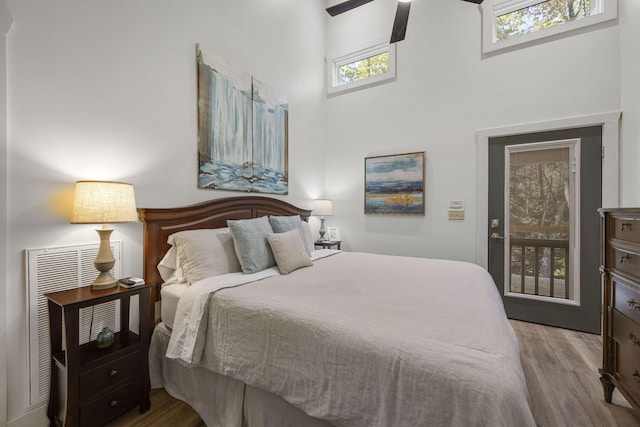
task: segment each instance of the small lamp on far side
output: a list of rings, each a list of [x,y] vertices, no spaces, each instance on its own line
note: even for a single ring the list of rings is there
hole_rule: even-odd
[[[117,280],[109,273],[115,264],[115,259],[111,251],[110,238],[113,229],[108,227],[108,223],[134,222],[138,221],[133,185],[125,183],[106,181],[77,181],[75,185],[75,198],[70,222],[74,224],[103,224],[101,229],[96,229],[100,237],[100,246],[94,264],[99,273],[98,277],[92,282],[91,289],[108,289],[117,286]]]
[[[325,230],[324,226],[325,216],[332,216],[332,201],[327,199],[318,199],[314,201],[312,214],[320,217],[321,221],[320,230],[319,228],[320,241],[326,241],[325,234]]]

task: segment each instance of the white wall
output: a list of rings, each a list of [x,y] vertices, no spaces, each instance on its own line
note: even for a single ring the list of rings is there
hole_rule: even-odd
[[[482,129],[545,121],[612,111],[620,109],[620,77],[619,32],[617,25],[606,25],[568,37],[488,57],[481,55],[481,16],[478,7],[468,2],[443,0],[427,1],[417,0],[412,3],[406,39],[397,45],[397,81],[366,90],[333,97],[328,100],[328,134],[326,178],[326,196],[334,200],[334,217],[327,219],[327,225],[339,225],[346,249],[476,261],[476,228],[486,226],[477,222],[475,133]],[[417,218],[363,215],[364,157],[371,155],[401,153],[410,151],[426,151],[426,216]],[[396,0],[378,0],[334,18],[327,17],[327,51],[332,52],[362,39],[389,36],[395,12]],[[466,208],[465,221],[448,221],[447,206],[449,200],[464,200]]]
[[[621,206],[640,206],[640,169],[638,165],[640,161],[640,59],[639,53],[640,49],[640,4],[640,0],[619,1],[620,14],[621,87],[622,116],[620,160],[621,188],[621,195],[620,202]]]
[[[8,417],[16,426],[28,413],[23,248],[97,242],[92,226],[68,225],[69,194],[76,179],[118,179],[134,183],[139,207],[171,206],[237,194],[196,189],[196,116],[195,43],[199,42],[287,95],[290,101],[291,181],[289,202],[309,207],[311,199],[324,195],[334,199],[334,216],[327,218],[327,224],[340,226],[345,249],[475,261],[477,218],[475,133],[479,130],[623,110],[621,130],[621,205],[640,206],[639,168],[640,115],[639,40],[640,1],[620,2],[620,25],[606,25],[580,34],[485,58],[480,53],[480,15],[477,6],[462,1],[416,0],[412,6],[406,40],[398,44],[398,81],[325,100],[323,55],[376,38],[389,36],[396,0],[378,0],[335,18],[328,17],[321,2],[307,1],[301,8],[299,0],[171,1],[0,0],[0,22],[5,1],[15,22],[7,38],[7,74],[4,70],[4,46],[0,42],[0,143],[4,143],[2,81],[8,76],[8,148],[0,147],[1,194],[7,187],[7,220],[0,219],[0,232],[7,232],[8,253],[0,258],[7,265],[6,276],[0,276],[0,296],[6,291],[6,318],[0,318],[0,336],[7,329],[6,343],[11,343],[8,364],[8,416],[1,416],[4,388],[0,388],[0,426]],[[363,211],[364,156],[423,150],[427,152],[427,213],[422,218],[364,216]],[[116,226],[113,238],[124,241],[124,274],[141,275],[141,224]],[[467,210],[464,222],[447,221],[446,210],[448,200],[464,200]],[[9,171],[1,170],[5,157]]]
[[[6,64],[6,35],[10,30],[13,20],[4,0],[0,0],[0,178],[0,198],[1,202],[0,215],[0,273],[0,302],[1,306],[0,311],[0,426],[5,426],[7,418],[7,352],[8,344],[6,332],[7,328],[7,320],[6,316],[7,308],[7,278],[6,274],[7,260],[7,174],[7,106],[6,85],[7,81]]]
[[[12,344],[9,356],[9,419],[18,419],[28,412],[26,321],[23,249],[99,241],[93,226],[70,225],[67,219],[73,183],[79,179],[109,179],[133,182],[139,207],[168,207],[240,194],[197,189],[196,42],[221,56],[286,95],[290,105],[289,138],[290,194],[283,199],[310,209],[312,199],[322,195],[324,143],[326,136],[326,102],[323,96],[324,74],[324,15],[321,2],[310,2],[301,8],[298,0],[194,0],[188,1],[116,0],[107,2],[94,0],[6,0],[15,22],[7,39],[8,57],[8,246],[7,295],[8,341]],[[115,225],[112,239],[123,241],[123,274],[142,275],[142,224]]]

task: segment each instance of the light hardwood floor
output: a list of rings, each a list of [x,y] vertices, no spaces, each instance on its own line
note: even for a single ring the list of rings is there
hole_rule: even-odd
[[[602,364],[601,336],[512,320],[512,324],[520,342],[522,363],[528,386],[532,411],[537,424],[541,427],[569,426],[594,427],[623,427],[640,426],[640,416],[636,415],[617,389],[614,392],[612,405],[605,402],[598,371]]]
[[[520,341],[522,362],[529,389],[532,412],[539,427],[640,427],[640,417],[631,410],[630,406],[616,389],[614,392],[612,405],[604,401],[602,388],[599,379],[598,369],[601,365],[601,336],[517,321],[510,321]],[[109,427],[170,427],[205,427],[196,413],[186,404],[170,397],[162,390],[153,390],[151,410],[141,416],[136,408],[109,425]]]

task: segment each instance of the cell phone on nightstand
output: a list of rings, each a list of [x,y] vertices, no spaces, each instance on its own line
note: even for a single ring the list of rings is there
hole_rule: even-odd
[[[129,288],[137,286],[142,285],[145,283],[143,279],[135,277],[126,277],[118,280],[120,286],[122,287]]]

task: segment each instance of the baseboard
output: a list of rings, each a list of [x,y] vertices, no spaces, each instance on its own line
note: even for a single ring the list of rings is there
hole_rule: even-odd
[[[7,427],[49,427],[49,420],[47,417],[47,405],[45,404],[40,406],[32,408],[26,413],[14,419],[8,420]]]

